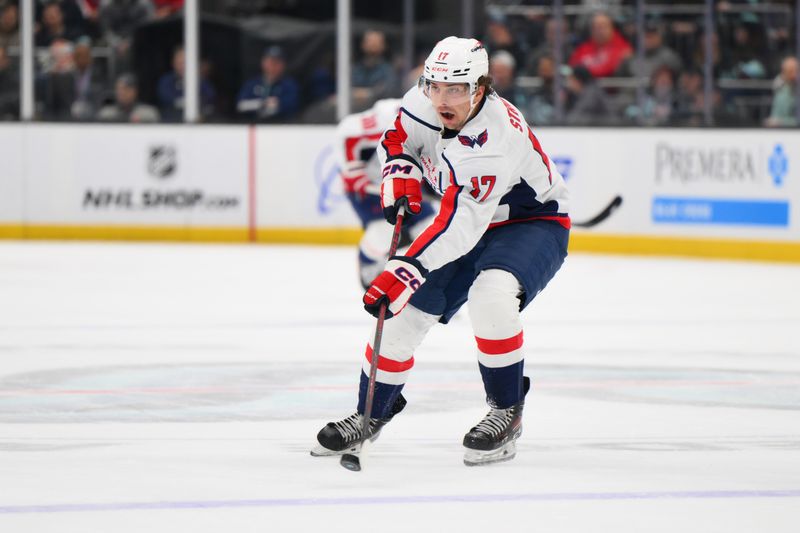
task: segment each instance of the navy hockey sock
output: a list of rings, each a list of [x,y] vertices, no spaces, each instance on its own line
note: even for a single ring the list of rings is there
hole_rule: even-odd
[[[497,368],[490,368],[479,363],[479,366],[487,396],[487,403],[492,407],[498,409],[505,409],[520,403],[524,398],[527,391],[523,383],[523,371],[524,361],[519,362],[505,367]]]
[[[379,382],[376,381],[371,416],[373,418],[386,418],[392,416],[392,409],[403,388],[403,385],[392,385]],[[366,396],[368,385],[368,377],[363,369],[360,376],[359,397],[357,411],[362,415],[365,410]]]

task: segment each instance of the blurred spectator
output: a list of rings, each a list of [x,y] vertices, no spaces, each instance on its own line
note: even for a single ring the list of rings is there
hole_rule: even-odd
[[[675,73],[666,65],[661,65],[652,73],[650,84],[641,109],[636,105],[629,106],[626,110],[626,117],[636,120],[641,124],[652,126],[665,126],[671,122],[676,105],[677,95],[675,89]]]
[[[333,52],[328,50],[323,52],[320,56],[316,64],[312,69],[306,83],[306,93],[308,102],[315,102],[327,99],[336,93],[335,66],[335,60]]]
[[[678,88],[674,116],[678,125],[685,126],[699,126],[703,125],[704,118],[703,101],[703,74],[698,68],[690,68],[681,72],[678,78]]]
[[[137,80],[133,74],[126,73],[118,76],[115,86],[115,103],[104,106],[97,115],[96,120],[110,122],[128,122],[135,123],[158,122],[160,117],[157,108],[138,102]]]
[[[492,54],[490,58],[489,73],[492,79],[492,87],[497,94],[510,102],[520,109],[524,109],[526,102],[526,95],[518,86],[516,82],[515,75],[516,62],[512,54],[504,50],[502,50]]]
[[[75,99],[75,80],[74,51],[73,46],[70,42],[63,40],[56,40],[49,46],[50,64],[49,69],[43,74],[39,81],[42,108],[41,113],[43,119],[53,121],[63,121],[71,119],[72,105]]]
[[[524,60],[524,54],[507,23],[505,18],[501,13],[491,12],[489,18],[487,25],[486,37],[483,41],[485,46],[490,54],[503,50],[511,54],[514,58],[516,64],[522,64]]]
[[[712,49],[711,53],[712,59],[712,75],[714,79],[718,79],[721,75],[722,71],[722,67],[719,36],[716,32],[712,32]],[[706,53],[705,46],[705,36],[703,36],[697,39],[697,44],[694,49],[692,55],[691,63],[694,67],[702,70],[704,69]]]
[[[64,18],[64,14],[60,3],[56,2],[50,2],[43,7],[41,24],[35,34],[35,45],[38,47],[47,47],[57,40],[73,41],[83,34],[81,26],[66,26]]]
[[[555,63],[552,57],[548,56],[541,56],[539,59],[536,72],[536,76],[541,80],[541,85],[535,90],[531,94],[527,105],[523,112],[529,123],[537,125],[543,125],[552,124],[555,120],[555,104],[554,93]]]
[[[707,126],[705,115],[705,105],[704,76],[698,68],[689,68],[681,72],[678,81],[678,90],[672,124],[681,126],[698,127]],[[717,88],[713,88],[711,95],[711,122],[717,126],[746,126],[744,117],[737,113],[722,97],[722,92]]]
[[[84,18],[91,20],[96,21],[98,17],[100,4],[102,0],[77,0],[78,5],[83,14]]]
[[[588,68],[581,64],[571,69],[566,81],[567,93],[565,122],[570,125],[579,125],[602,124],[607,123],[611,117],[611,110],[605,92],[597,83]]]
[[[105,76],[95,68],[92,53],[91,42],[87,36],[79,39],[74,48],[74,59],[75,69],[74,73],[75,83],[75,97],[72,107],[72,118],[78,120],[92,120],[103,99],[105,87]]]
[[[286,64],[283,50],[278,46],[271,46],[263,52],[261,63],[262,74],[246,81],[240,90],[237,100],[237,111],[240,117],[253,121],[265,122],[270,121],[284,121],[292,118],[299,111],[300,103],[299,86],[293,78],[285,75]]]
[[[612,20],[606,13],[597,13],[592,17],[590,38],[577,47],[569,60],[569,65],[575,67],[581,65],[591,73],[593,77],[605,77],[613,75],[624,60],[630,56],[632,52],[631,46],[623,38],[614,27]]]
[[[173,53],[172,62],[173,70],[162,75],[158,82],[157,93],[160,111],[162,119],[167,122],[182,122],[185,104],[184,93],[185,59],[185,55],[183,47],[177,47]],[[216,95],[214,88],[206,78],[200,76],[200,101],[201,115],[205,117],[211,116],[214,111],[214,103]]]
[[[398,91],[398,81],[397,76],[392,66],[385,57],[386,49],[386,41],[385,36],[382,32],[375,30],[370,30],[364,33],[361,43],[361,50],[362,56],[359,62],[352,66],[352,90],[354,111],[362,110],[371,106],[376,100],[396,95]]]
[[[0,47],[3,47],[6,51],[11,47],[19,47],[19,14],[17,4],[6,4],[0,11]]]
[[[783,60],[781,67],[781,71],[774,84],[774,91],[770,114],[766,121],[766,125],[771,127],[782,126],[797,126],[796,113],[795,88],[798,81],[798,60],[794,57],[788,57]]]
[[[18,65],[11,61],[4,46],[0,46],[0,120],[15,120],[19,115],[19,70]]]
[[[545,57],[556,58],[555,47],[556,34],[559,28],[563,29],[562,38],[562,58],[568,58],[571,54],[571,44],[569,41],[569,23],[567,19],[563,19],[563,23],[560,27],[557,20],[553,18],[547,20],[545,27],[545,41],[531,51],[528,57],[525,69],[525,73],[534,73],[538,71],[540,58]]]
[[[99,6],[98,19],[105,39],[114,51],[118,69],[125,70],[130,63],[130,50],[133,34],[136,28],[154,15],[155,10],[150,0],[103,0]]]
[[[674,73],[680,72],[682,65],[682,60],[676,52],[664,44],[663,37],[663,27],[659,22],[652,20],[645,25],[644,40],[644,53],[641,63],[636,55],[632,55],[624,61],[619,71],[619,75],[640,77],[650,79],[659,67],[666,67]]]
[[[424,70],[424,59],[426,58],[421,58],[417,65],[411,68],[407,73],[403,80],[402,85],[402,89],[403,93],[404,93],[411,88],[418,85],[420,79],[423,74]]]
[[[178,12],[183,8],[184,0],[152,0],[153,5],[155,8],[155,17],[161,19],[170,16]]]
[[[754,39],[754,29],[749,25],[742,24],[735,27],[733,31],[733,41],[732,46],[726,47],[723,56],[720,77],[730,79],[760,79],[766,77],[766,69],[760,56],[763,47]]]
[[[59,4],[63,15],[65,25],[82,35],[89,35],[96,36],[95,20],[91,19],[91,12],[86,12],[87,0],[42,0],[43,5],[44,4],[53,2]]]

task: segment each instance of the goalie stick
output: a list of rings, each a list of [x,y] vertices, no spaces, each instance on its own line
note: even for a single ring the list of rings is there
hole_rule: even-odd
[[[340,463],[344,468],[353,471],[361,471],[360,457],[365,451],[365,444],[369,439],[368,435],[376,381],[380,347],[388,302],[384,301],[380,305],[377,319],[368,379],[368,384],[366,393],[364,414],[362,416],[362,426],[360,443],[355,454],[346,453],[341,456]],[[401,236],[402,224],[405,212],[403,204],[398,211],[389,251],[389,257],[395,256]]]
[[[577,227],[592,227],[606,220],[622,203],[622,196],[616,196],[609,205],[605,207],[602,211],[592,218],[582,222],[572,222],[572,226]]]

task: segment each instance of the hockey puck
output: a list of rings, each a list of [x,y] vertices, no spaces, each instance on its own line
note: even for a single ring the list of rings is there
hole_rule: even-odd
[[[340,464],[345,468],[352,471],[361,471],[361,466],[359,457],[353,454],[343,454],[340,460]]]

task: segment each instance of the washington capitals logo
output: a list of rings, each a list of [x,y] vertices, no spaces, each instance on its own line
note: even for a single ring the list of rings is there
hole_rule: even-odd
[[[485,130],[476,137],[467,136],[463,135],[458,135],[458,138],[462,145],[474,148],[476,144],[481,147],[487,142],[488,138],[488,132],[489,131]]]

